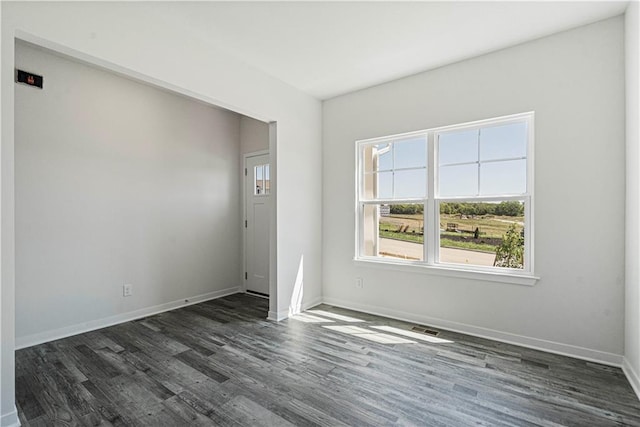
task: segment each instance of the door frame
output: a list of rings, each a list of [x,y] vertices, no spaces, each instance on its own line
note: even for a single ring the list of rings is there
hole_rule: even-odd
[[[247,182],[248,176],[245,171],[247,171],[247,159],[260,156],[269,155],[270,173],[271,175],[272,165],[272,161],[269,149],[266,149],[243,154],[241,173],[242,191],[242,217],[240,226],[242,230],[242,262],[243,268],[241,272],[241,291],[247,293],[247,281],[246,277],[247,267],[247,233],[248,229],[245,225],[245,221],[248,220],[247,213],[247,205],[246,201],[247,193]],[[273,249],[271,242],[271,230],[269,235],[270,235],[270,258],[269,263],[270,267],[269,290],[269,299],[274,295],[271,288],[271,271],[274,267],[271,261],[272,259],[271,253]],[[273,188],[272,182],[270,182],[270,197],[272,197],[271,189]],[[273,216],[273,209],[272,206],[269,210],[271,216]],[[270,217],[270,231],[272,227],[272,221]],[[273,197],[270,202],[273,204]]]

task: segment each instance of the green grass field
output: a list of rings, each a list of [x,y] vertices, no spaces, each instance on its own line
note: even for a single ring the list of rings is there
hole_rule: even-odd
[[[410,242],[419,243],[423,243],[423,235],[421,234],[409,233],[405,233],[387,230],[382,228],[382,223],[379,232],[380,237],[406,241]]]
[[[518,228],[522,229],[525,217],[491,216],[478,216],[474,218],[457,215],[440,214],[440,241],[441,247],[457,248],[494,253],[499,241],[513,223],[517,224]],[[423,243],[423,218],[422,214],[410,215],[406,214],[400,215],[391,214],[380,218],[379,231],[381,237],[389,238],[418,243]],[[455,229],[458,231],[447,231],[448,224],[456,224]],[[475,240],[473,233],[477,226],[479,230],[479,238]]]

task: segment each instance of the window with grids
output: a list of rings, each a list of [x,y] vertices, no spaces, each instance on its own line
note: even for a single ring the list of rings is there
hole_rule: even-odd
[[[361,259],[475,270],[526,273],[533,272],[532,241],[532,172],[533,112],[494,119],[357,142],[357,258]]]

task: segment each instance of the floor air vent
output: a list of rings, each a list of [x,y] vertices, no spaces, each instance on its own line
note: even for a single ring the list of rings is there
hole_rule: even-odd
[[[436,336],[440,333],[439,332],[422,326],[413,326],[411,330],[415,332],[421,333],[429,335]]]

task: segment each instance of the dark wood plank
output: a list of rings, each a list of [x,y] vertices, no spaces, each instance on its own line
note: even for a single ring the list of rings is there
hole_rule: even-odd
[[[216,370],[209,364],[207,358],[192,350],[189,350],[174,356],[179,360],[197,370],[216,382],[221,383],[229,379],[229,378]]]
[[[26,420],[32,420],[45,414],[44,410],[27,384],[26,380],[23,376],[16,377],[16,398],[17,404],[20,408],[22,417]]]
[[[410,332],[412,324],[324,305],[309,314],[314,317],[295,317],[279,323],[267,321],[268,300],[238,294],[37,346],[16,352],[16,385],[18,414],[24,426],[76,425],[99,426],[286,426],[371,426],[390,425],[435,426],[640,426],[640,403],[620,369],[442,330],[438,337],[447,342],[428,342],[374,327],[387,326]],[[403,342],[379,343],[381,338],[404,338]]]

